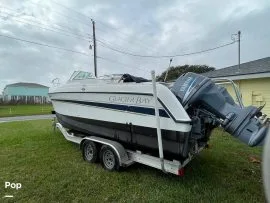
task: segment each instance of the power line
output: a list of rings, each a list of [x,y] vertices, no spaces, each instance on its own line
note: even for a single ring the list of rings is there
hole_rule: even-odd
[[[150,58],[168,58],[179,57],[193,55],[198,54],[215,50],[221,48],[231,45],[235,43],[234,41],[229,43],[224,44],[222,45],[207,49],[199,51],[187,53],[171,55],[143,55],[129,52],[121,50],[116,49],[103,42],[99,40],[97,40],[100,44],[100,45],[104,47],[112,50],[119,53],[135,57]]]
[[[118,30],[120,29],[113,27],[110,25],[108,25],[100,21],[95,21],[102,25],[109,28],[114,30],[116,32],[122,35],[123,36],[125,36],[125,38],[123,38],[121,37],[120,39],[126,40],[127,37],[131,37],[130,36]],[[139,40],[137,40],[133,39],[133,41],[129,43],[136,43],[140,46],[143,46],[148,49],[152,51],[153,50],[150,46],[149,44],[149,46]],[[104,29],[103,32],[105,32]],[[100,28],[99,30],[101,30]]]
[[[90,37],[89,39],[78,36],[77,37],[74,33],[73,35],[67,34],[65,32],[61,31],[57,31],[54,29],[48,28],[41,26],[37,25],[27,22],[15,19],[12,19],[12,20],[26,24],[36,27],[40,28],[41,29],[47,30],[53,32],[54,32],[67,36],[72,37],[86,41],[90,42],[88,41],[90,41]],[[0,16],[4,21],[6,20],[6,16],[4,16],[0,15]],[[19,17],[13,16],[11,17],[16,18],[17,18]]]
[[[93,18],[82,13],[81,13],[78,11],[74,9],[59,3],[52,0],[53,3],[66,9],[78,14],[79,15],[90,20],[94,19]],[[97,21],[96,19],[94,20],[105,26],[110,27],[113,29],[117,30],[118,29],[107,25],[104,23],[100,21]]]
[[[65,29],[54,28],[57,29],[62,30],[66,32],[69,32],[76,35],[84,37],[86,36],[85,35],[88,35],[88,36],[91,34],[87,33],[83,33],[85,34],[84,36],[82,33],[76,33],[78,32],[74,29],[68,26],[61,25],[56,23],[52,23],[52,25],[54,25]],[[35,18],[37,20],[41,21],[45,21],[50,22],[47,20],[38,18],[35,16],[27,14],[23,12],[22,15],[22,17],[27,16],[32,17],[30,18]],[[19,14],[18,11],[5,6],[1,6],[2,8],[15,12]],[[47,24],[42,24],[47,26],[49,25]],[[75,32],[70,32],[70,31],[74,31]],[[6,10],[5,13],[7,13]]]
[[[73,50],[60,47],[58,47],[51,45],[41,43],[32,41],[19,38],[9,36],[0,34],[0,37],[4,37],[10,39],[18,41],[20,41],[37,45],[46,47],[51,48],[68,52],[84,55],[88,57],[93,55],[88,54],[81,52]],[[109,62],[118,64],[126,67],[130,67],[131,68],[131,66],[127,64],[122,63],[118,61],[107,58],[100,56],[98,56],[96,57],[102,60],[109,61]],[[144,71],[146,71],[142,69],[137,67],[132,67],[132,68],[137,69]]]
[[[50,11],[69,20],[71,20],[81,23],[81,24],[89,27],[89,24],[86,23],[81,21],[77,18],[73,18],[62,13],[54,10],[52,9],[50,9]],[[34,5],[37,6],[43,6],[43,7],[45,6],[41,4],[36,2],[37,3],[30,1],[28,1],[29,3]]]
[[[123,35],[127,37],[131,37],[130,36],[119,31],[119,29],[115,28],[100,21],[92,18],[92,17],[86,15],[72,8],[68,7],[64,5],[54,1],[55,0],[52,0],[52,2],[59,6],[60,6],[77,14],[81,16],[90,20],[94,20],[100,24],[102,25],[110,28],[121,34],[123,37]],[[133,38],[133,43],[135,43],[136,42],[142,44],[139,46],[143,46],[150,50],[154,50],[152,49],[151,48],[140,41],[138,40],[134,40]],[[97,29],[101,30],[102,29],[96,28]]]
[[[233,44],[235,42],[231,42],[231,43],[224,44],[213,48],[208,49],[195,52],[188,53],[182,54],[157,56],[151,55],[144,55],[136,54],[119,50],[109,46],[103,44],[104,46],[102,47],[105,47],[117,52],[128,55],[137,57],[152,58],[168,58],[175,57],[186,56],[191,55],[198,54],[214,50]],[[66,9],[74,12],[81,16],[89,19],[91,20],[94,19],[90,17],[82,13],[81,13],[74,9],[54,1],[55,0],[52,0],[52,2]],[[95,19],[96,22],[98,22],[103,25],[112,29],[113,29],[119,33],[128,37],[130,37],[129,36],[119,31],[119,29],[113,27]],[[145,46],[146,45],[142,43],[143,46]],[[98,41],[101,43],[102,43],[101,41],[97,40]],[[145,47],[149,48],[148,46]],[[142,42],[138,41],[139,42],[141,43]]]
[[[75,36],[84,37],[85,40],[87,36],[81,35],[79,35],[79,34],[64,30],[64,29],[57,28],[53,28],[54,30],[58,30],[65,33],[69,33]],[[51,28],[50,30],[52,30],[52,28],[51,27],[46,24],[38,22],[28,19],[22,19],[23,20],[29,21],[34,23],[36,24],[45,25],[47,27]],[[11,16],[13,18],[17,18],[21,19],[20,17],[14,15],[14,14],[7,12],[5,12],[5,13],[10,16],[7,16],[7,17]],[[31,24],[28,22],[24,22],[22,23],[27,23],[34,26],[40,27],[41,26]],[[18,20],[14,20],[19,22],[21,21]],[[6,18],[6,16],[2,16],[4,18]],[[40,28],[47,29],[43,27],[42,27]]]
[[[145,72],[145,70],[138,67],[131,66],[127,64],[121,62],[111,59],[99,56],[96,57],[99,59],[100,59],[111,62],[111,63],[115,63],[123,66],[132,68],[140,70]]]
[[[99,41],[102,41],[103,44],[103,42],[114,47],[118,49],[124,49],[124,47],[121,47],[110,42],[109,42],[103,38],[100,37],[99,36],[97,40]],[[100,43],[101,43],[102,42],[100,42]]]
[[[130,37],[128,35],[118,30],[120,29],[113,27],[112,26],[107,24],[100,21],[96,21],[98,22],[102,25],[109,28],[114,30],[119,33],[123,36]]]
[[[132,40],[132,43],[131,41],[127,41],[127,39],[125,38],[119,37],[117,38],[125,42],[126,43],[130,44],[134,44],[136,43],[137,45],[142,46],[146,48],[151,51],[153,51],[153,50],[155,51],[153,48],[151,48],[140,41],[135,39]],[[98,30],[102,32],[107,34],[108,32],[102,29],[98,28],[95,29]],[[114,44],[113,46],[115,46]]]
[[[53,1],[54,3],[63,7],[68,10],[70,10],[82,16],[86,17],[92,21],[93,19],[79,12],[74,9],[68,7],[54,1]],[[121,63],[117,61],[103,57],[99,56],[96,56],[97,58],[108,61],[114,63],[116,63],[122,65],[126,67],[129,67],[129,65]],[[135,68],[138,69],[143,70],[137,67]]]
[[[24,13],[26,12],[20,13],[17,11],[19,10],[12,9],[8,7],[4,6],[0,6],[3,8],[9,10],[13,12],[17,12],[15,13],[22,16],[22,17],[26,16],[34,18],[37,20],[41,21],[45,21],[50,22],[47,20],[38,18],[32,14],[32,15]],[[52,23],[52,24],[70,31],[70,30],[72,31],[76,31],[70,27],[62,25],[60,25],[56,23]],[[74,33],[77,34],[79,33]]]
[[[3,37],[8,38],[14,40],[20,41],[33,44],[41,46],[43,46],[56,49],[65,51],[74,53],[84,55],[89,57],[90,56],[92,55],[86,54],[86,53],[73,50],[64,48],[51,45],[47,44],[45,44],[33,41],[23,39],[10,36],[0,34],[0,37]]]
[[[110,44],[115,47],[116,46],[110,43],[104,39],[99,37],[99,40],[97,38],[98,41],[102,40],[102,41],[108,43],[106,44]],[[119,47],[117,48],[123,48],[121,47],[117,46]],[[134,68],[136,68],[135,66]],[[141,68],[140,70],[142,70]]]
[[[53,3],[64,8],[68,10],[70,10],[80,15],[80,16],[88,18],[90,20],[91,20],[93,19],[88,16],[86,16],[86,15],[79,12],[72,8],[68,7],[53,0],[51,0]]]

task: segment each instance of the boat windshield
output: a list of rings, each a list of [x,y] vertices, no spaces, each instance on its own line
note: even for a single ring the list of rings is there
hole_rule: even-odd
[[[93,73],[82,71],[74,71],[69,80],[71,81],[74,80],[81,80],[94,78],[92,74]]]

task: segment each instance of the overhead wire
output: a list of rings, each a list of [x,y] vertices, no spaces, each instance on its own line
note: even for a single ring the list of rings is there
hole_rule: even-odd
[[[60,3],[53,0],[50,1],[53,2],[53,3],[66,9],[74,12],[78,14],[83,17],[89,18],[90,20],[93,19],[88,16],[79,12],[72,8],[66,6]]]
[[[99,40],[96,41],[100,43],[100,45],[104,47],[112,50],[119,53],[135,57],[150,58],[168,58],[179,57],[193,55],[202,53],[207,52],[221,48],[231,45],[235,43],[235,41],[227,43],[211,48],[198,51],[187,53],[178,54],[170,55],[145,55],[133,53],[117,49],[113,47],[112,47],[104,42]]]
[[[4,37],[10,39],[19,41],[33,44],[46,47],[51,48],[58,50],[74,53],[79,54],[86,56],[94,56],[83,52],[76,51],[71,49],[67,49],[62,47],[58,47],[53,45],[47,44],[42,43],[24,39],[0,34],[0,37]],[[127,68],[136,69],[143,71],[146,71],[138,67],[133,67],[127,64],[108,58],[101,56],[97,56],[97,58],[102,60],[117,64],[121,65]],[[28,22],[20,21],[15,19],[11,19],[13,20],[24,23],[41,28],[42,29],[46,29],[52,31],[54,31],[59,33],[61,33],[52,29],[46,28],[40,26],[34,25]],[[55,11],[51,11],[59,15],[70,19],[70,17],[63,14]],[[30,3],[38,5],[38,3],[30,2]],[[16,16],[11,16],[14,18],[19,18]],[[75,21],[80,22],[77,18]],[[7,16],[3,16],[1,17],[5,17]],[[57,25],[57,26],[61,27],[58,25]],[[24,18],[23,20],[25,20]],[[35,21],[34,23],[36,23]],[[85,24],[84,22],[83,24]],[[56,29],[55,27],[54,29]],[[62,32],[61,34],[63,34]],[[68,34],[67,36],[69,36]]]
[[[231,42],[227,43],[211,48],[203,50],[188,53],[169,55],[143,55],[129,52],[117,49],[108,45],[107,44],[100,41],[99,42],[104,45],[102,45],[102,46],[110,49],[116,52],[118,52],[127,55],[136,57],[149,58],[164,58],[179,57],[193,55],[211,51],[228,46],[233,44],[236,42]],[[88,19],[92,20],[93,18],[90,17],[82,13],[81,13],[74,9],[54,1],[55,0],[52,0],[52,2],[68,10],[72,11],[77,14]],[[95,20],[95,21],[100,23],[100,24],[110,28],[113,29],[119,33],[128,37],[130,37],[129,36],[119,31],[119,29],[113,27],[102,22],[98,20]],[[139,42],[141,43],[140,40]]]
[[[85,26],[88,26],[89,28],[89,24],[85,22],[81,21],[81,19],[75,18],[64,14],[60,12],[53,10],[55,9],[50,9],[51,12],[63,17],[69,20],[75,21],[80,23]],[[30,0],[26,2],[30,2],[28,3],[32,4],[36,6],[41,6],[45,7],[44,5],[37,2],[33,2]]]
[[[97,56],[98,59],[100,59],[111,62],[112,63],[120,64],[120,65],[134,69],[137,69],[145,72],[146,70],[139,67],[131,66],[127,64],[121,62],[111,59],[105,57]]]
[[[105,41],[105,42],[111,44],[108,42],[104,39],[99,37],[100,40]],[[133,67],[138,69],[143,71],[144,71],[144,70],[137,67]],[[112,60],[109,61],[114,62]],[[124,65],[126,65],[125,63]],[[97,40],[97,39],[96,38],[96,40]],[[118,45],[118,47],[119,47],[119,46]],[[143,68],[143,67],[142,66],[142,68]]]
[[[73,12],[77,13],[77,14],[90,20],[94,20],[102,25],[110,28],[113,29],[119,33],[127,37],[129,37],[128,35],[123,33],[118,30],[120,29],[115,28],[110,25],[108,25],[99,20],[96,20],[96,19],[86,15],[72,8],[66,6],[60,3],[53,0],[51,1],[56,4],[57,4],[57,5],[62,7]]]
[[[64,5],[60,3],[53,0],[52,1],[52,2],[59,6],[60,6],[66,9],[67,10],[71,11],[85,18],[90,20],[94,20],[100,24],[104,26],[108,27],[114,30],[123,35],[127,37],[131,37],[130,36],[119,31],[119,29],[115,28],[110,25],[108,25],[99,20],[96,20],[96,19],[86,15],[74,9]],[[154,50],[148,46],[140,41],[141,40],[137,40],[133,39],[133,41],[129,43],[136,43],[141,45],[139,46],[143,46],[148,49],[152,51]],[[102,30],[100,29],[96,27],[96,29]]]
[[[2,37],[18,41],[20,41],[33,44],[37,45],[51,48],[61,50],[68,52],[70,52],[83,55],[88,56],[92,56],[94,55],[87,54],[83,52],[78,51],[70,49],[62,48],[64,47],[59,47],[52,45],[42,43],[33,41],[20,38],[10,36],[6,35],[0,34],[0,37]]]
[[[184,53],[171,55],[146,55],[134,53],[123,50],[117,49],[115,47],[108,45],[110,44],[98,39],[97,40],[101,46],[109,49],[119,53],[135,57],[148,58],[168,58],[186,56],[197,54],[201,54],[202,53],[207,52],[221,48],[228,46],[235,43],[235,42],[226,43],[215,47],[198,51],[188,53]],[[35,44],[43,46],[45,46],[57,49],[66,50],[71,52],[78,53],[89,56],[89,55],[82,52],[78,52],[74,50],[71,50],[59,47],[56,47],[52,45],[44,44],[27,40],[17,38],[8,36],[0,35],[0,36],[18,40]],[[54,1],[52,1],[56,4],[74,12],[86,18],[91,20],[92,18],[73,9],[63,5]],[[129,66],[130,68],[130,65],[124,64],[120,62],[107,58],[101,56],[97,56],[97,58],[115,63],[121,64],[125,66]],[[73,19],[71,17],[55,11],[51,9],[49,10],[53,12],[69,19]],[[96,21],[103,25],[111,28],[118,31],[118,29],[110,26],[100,21]],[[76,21],[88,26],[90,26],[89,25],[81,21],[82,19],[79,20],[77,17],[75,21]],[[40,5],[39,3],[35,3],[30,1],[29,2],[33,4]],[[133,68],[145,71],[144,70],[137,67]],[[130,37],[128,35],[121,33],[124,35],[128,37]],[[40,28],[44,29],[46,28],[42,27]]]
[[[89,18],[91,20],[93,19],[91,18],[90,17],[83,14],[79,12],[74,9],[68,7],[57,2],[53,1],[51,1],[58,5],[63,7],[68,10],[71,10],[76,13],[82,16]],[[130,67],[130,65],[125,64],[115,60],[110,59],[105,57],[99,56],[97,56],[97,58],[103,60],[108,61],[114,63],[120,64],[126,67]],[[137,67],[131,67],[137,69],[144,71],[146,71],[142,69]]]
[[[38,27],[40,29],[42,29],[57,33],[67,36],[72,37],[86,41],[90,42],[88,41],[92,40],[90,38],[82,37],[79,36],[71,33],[71,36],[70,34],[66,34],[66,32],[62,31],[58,31],[59,29],[57,30],[50,28],[45,27],[37,25],[27,22],[21,20],[13,19],[15,18],[19,18],[15,16],[9,15],[12,16],[12,20],[15,21],[22,23],[27,24],[31,26]],[[8,20],[7,19],[6,20],[7,16],[4,16],[0,15],[0,19],[1,17],[4,21]],[[25,20],[24,18],[23,20]]]
[[[116,32],[123,36],[121,37],[120,38],[118,34],[118,38],[127,42],[127,38],[133,37],[132,40],[133,41],[128,41],[128,43],[132,44],[136,44],[140,46],[142,46],[153,52],[153,51],[156,52],[156,50],[151,47],[153,46],[148,45],[140,40],[140,39],[137,38],[137,39],[133,36],[131,36],[122,32],[119,31],[119,28],[116,28],[110,25],[108,25],[98,20],[95,21],[102,25],[114,30]],[[105,31],[103,30],[103,32],[107,32]],[[101,30],[100,28],[99,30]],[[124,35],[124,39],[123,37]]]
[[[98,37],[97,39],[96,37],[96,41],[102,43],[104,42],[105,43],[114,47],[117,47],[119,49],[123,49],[125,48],[118,45],[112,44],[114,43],[109,42],[103,38],[102,37]]]
[[[55,49],[64,51],[78,54],[83,55],[88,57],[90,56],[94,56],[91,54],[87,54],[83,52],[76,51],[71,49],[67,49],[62,47],[59,47],[47,44],[37,42],[24,39],[0,34],[0,37],[2,37],[18,41],[20,41],[28,43],[37,45],[46,47]],[[99,56],[97,56],[97,58],[103,60],[118,64],[124,66],[128,68],[138,69],[144,71],[146,71],[138,67],[131,67],[130,65],[114,60],[105,57]]]
[[[159,55],[161,56],[155,55],[143,55],[129,52],[117,49],[108,45],[107,44],[100,41],[99,42],[104,45],[102,46],[117,52],[127,55],[136,57],[149,58],[164,58],[179,57],[192,55],[207,52],[228,46],[235,43],[236,42],[230,42],[222,45],[207,49],[204,50],[187,53],[171,55]],[[66,9],[74,12],[81,16],[89,19],[91,20],[94,19],[90,17],[82,13],[81,13],[74,9],[54,1],[55,0],[52,0],[52,2]],[[113,29],[119,33],[128,37],[130,37],[129,36],[119,31],[118,29],[104,23],[98,20],[94,20],[107,27],[109,27]],[[140,40],[139,42],[141,43]]]
[[[119,39],[127,44],[136,44],[141,47],[142,46],[152,52],[154,51],[154,52],[156,51],[152,48],[151,48],[145,44],[138,40],[134,39],[131,40],[133,41],[127,41],[127,39],[125,38],[119,37],[118,35],[117,39]],[[108,34],[108,32],[104,30],[99,28],[99,27],[96,26],[96,30],[100,31],[106,34]],[[112,45],[115,46],[117,45]]]
[[[72,33],[73,34],[77,34],[79,36],[85,36],[81,33],[77,33],[77,31],[76,31],[72,28],[68,26],[61,25],[57,23],[54,23],[50,22],[53,25],[57,26],[58,27],[64,28],[65,29],[61,29],[61,30]],[[50,21],[47,20],[38,18],[35,16],[27,14],[24,11],[21,15],[21,17],[27,16],[30,17],[34,18],[36,20],[49,22]],[[19,14],[18,11],[19,10],[12,9],[8,7],[4,6],[1,5],[0,8],[2,8],[15,12]],[[90,33],[83,33],[86,35],[90,36]],[[58,29],[60,28],[56,28],[54,29]],[[48,27],[48,24],[44,24],[47,25]]]

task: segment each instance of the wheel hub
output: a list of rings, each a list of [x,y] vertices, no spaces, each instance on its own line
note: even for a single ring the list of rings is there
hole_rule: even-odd
[[[89,144],[86,148],[85,152],[85,156],[87,160],[92,160],[94,155],[94,151],[93,147]]]
[[[105,168],[112,169],[115,165],[115,161],[114,154],[110,151],[108,150],[104,152],[103,159],[104,165],[107,167]]]

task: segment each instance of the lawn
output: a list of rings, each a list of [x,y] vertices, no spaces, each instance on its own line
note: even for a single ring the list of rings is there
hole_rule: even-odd
[[[242,144],[221,130],[216,130],[211,140],[209,149],[205,150],[187,166],[185,176],[181,177],[163,173],[158,170],[138,164],[132,166],[119,172],[107,172],[98,164],[89,164],[83,161],[78,146],[65,140],[59,132],[54,133],[51,127],[51,121],[47,120],[39,121],[32,121],[5,123],[0,124],[0,196],[9,195],[15,195],[12,201],[23,202],[265,202],[262,184],[260,163],[250,161],[251,156],[260,156],[262,148],[251,148]],[[5,180],[22,184],[22,190],[3,189]]]
[[[0,105],[0,117],[19,116],[30,115],[49,114],[50,114],[53,108],[52,105],[26,105],[23,104],[19,105]]]

